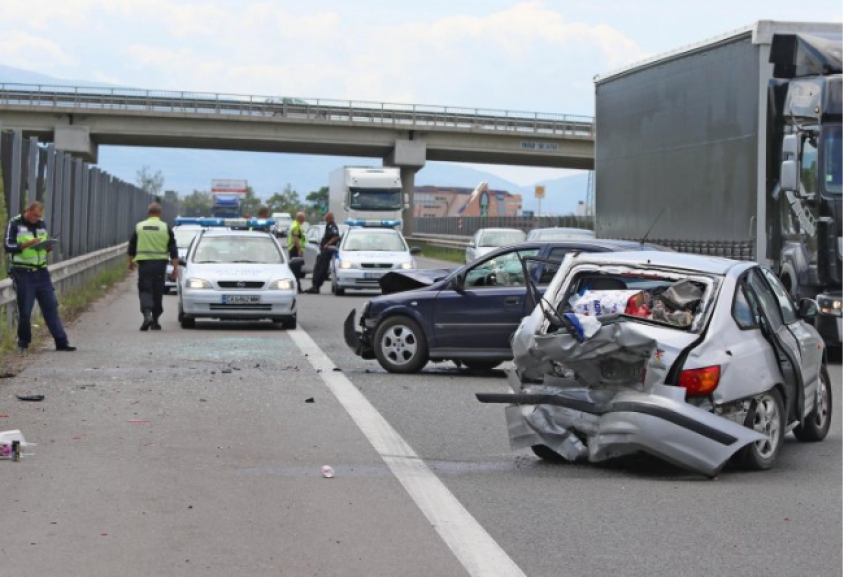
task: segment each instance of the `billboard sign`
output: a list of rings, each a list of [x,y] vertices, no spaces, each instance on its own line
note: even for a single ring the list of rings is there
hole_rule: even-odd
[[[247,180],[231,179],[213,179],[211,186],[211,194],[237,194],[246,195],[247,193],[248,184]]]

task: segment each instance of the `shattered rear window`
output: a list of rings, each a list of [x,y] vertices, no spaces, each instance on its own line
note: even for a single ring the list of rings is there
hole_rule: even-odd
[[[555,298],[554,307],[561,313],[572,313],[596,317],[605,322],[617,317],[665,326],[686,331],[699,332],[708,316],[719,281],[717,277],[701,273],[685,274],[676,272],[615,266],[599,267],[585,265],[572,270],[562,295]]]

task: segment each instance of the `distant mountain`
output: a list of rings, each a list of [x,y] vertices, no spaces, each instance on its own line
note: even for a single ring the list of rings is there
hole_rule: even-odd
[[[5,65],[0,65],[0,83],[39,84],[77,86],[104,87],[114,87],[115,85],[105,83],[71,79],[63,79]]]
[[[211,179],[222,178],[247,179],[260,198],[268,199],[273,193],[282,191],[288,183],[303,198],[310,192],[327,185],[329,172],[340,166],[381,166],[380,160],[372,158],[336,157],[273,153],[104,146],[99,149],[99,167],[128,182],[135,182],[138,169],[148,165],[153,172],[160,170],[164,176],[164,189],[177,191],[181,195],[189,194],[194,190],[210,190]],[[502,190],[523,196],[523,209],[538,212],[538,203],[534,196],[534,186],[519,186],[495,175],[463,164],[443,162],[429,162],[415,177],[415,185],[476,187],[481,181],[486,181],[491,189]],[[552,215],[573,213],[577,211],[578,202],[586,199],[587,174],[583,173],[539,183],[546,186],[546,197],[542,202],[542,214]],[[0,82],[17,83],[108,87],[115,85],[79,80],[61,79],[17,68],[0,65]]]

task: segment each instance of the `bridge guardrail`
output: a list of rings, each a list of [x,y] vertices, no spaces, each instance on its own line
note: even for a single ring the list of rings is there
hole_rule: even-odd
[[[432,246],[444,248],[465,249],[469,243],[470,237],[447,235],[419,234],[414,234],[405,238],[409,245],[415,242],[421,242]]]
[[[145,90],[124,88],[106,88],[29,84],[0,83],[0,105],[49,107],[54,109],[121,110],[131,112],[218,115],[223,116],[280,117],[330,123],[355,123],[418,126],[436,126],[458,129],[499,131],[551,136],[556,135],[594,137],[594,118],[576,115],[444,106],[296,98],[227,94]]]

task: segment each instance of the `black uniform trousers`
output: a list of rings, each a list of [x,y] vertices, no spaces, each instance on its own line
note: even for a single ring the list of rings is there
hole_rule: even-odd
[[[318,290],[327,279],[329,275],[329,269],[331,261],[337,251],[333,248],[323,248],[317,258],[314,268],[312,279],[312,288]]]
[[[138,269],[138,285],[141,313],[144,314],[148,311],[152,313],[153,318],[157,321],[163,311],[163,297],[165,290],[165,279],[168,260],[143,260],[137,261]]]

